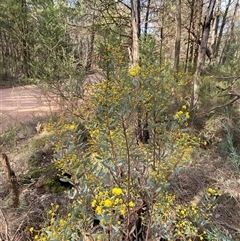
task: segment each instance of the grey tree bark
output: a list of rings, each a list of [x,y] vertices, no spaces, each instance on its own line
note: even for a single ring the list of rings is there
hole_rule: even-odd
[[[202,28],[202,34],[201,43],[199,49],[197,64],[195,72],[193,78],[193,85],[191,103],[191,109],[192,109],[197,105],[199,97],[198,95],[199,83],[199,79],[202,72],[202,70],[204,66],[206,53],[207,49],[207,45],[209,37],[210,30],[211,26],[211,22],[213,18],[213,14],[216,2],[216,0],[210,0],[209,5],[204,18],[204,22]]]
[[[219,20],[221,4],[221,0],[217,0],[216,6],[216,10],[215,10],[213,18],[213,22],[211,32],[211,41],[209,51],[209,56],[208,56],[210,60],[211,67],[213,67],[215,65],[216,61],[216,46],[218,30]]]
[[[131,0],[131,16],[132,34],[132,64],[131,62],[132,67],[134,67],[138,65],[139,61],[139,37],[140,33],[139,31],[140,21],[139,23],[140,18],[139,14],[140,14],[139,10],[140,6],[139,0]]]
[[[147,7],[145,19],[144,33],[145,39],[146,39],[148,28],[149,15],[150,9],[151,0],[148,0],[147,5]]]
[[[233,0],[228,0],[228,2],[225,9],[222,19],[220,28],[219,33],[217,37],[216,45],[214,53],[214,56],[217,57],[219,50],[221,42],[224,29],[224,28],[226,24],[227,17],[230,5],[231,5],[232,1]]]
[[[235,22],[235,21],[237,14],[239,6],[239,0],[237,0],[234,10],[234,12],[231,20],[230,27],[229,26],[227,37],[224,45],[222,49],[219,62],[219,66],[223,65],[224,64],[226,60],[227,54],[229,50],[230,45],[232,41],[233,33]]]
[[[174,66],[174,72],[177,73],[179,72],[179,61],[180,57],[181,41],[181,0],[176,0],[176,32],[175,45],[175,49]]]
[[[191,3],[190,13],[189,24],[188,34],[187,43],[187,48],[185,61],[184,72],[187,72],[188,70],[190,59],[189,61],[190,50],[192,49],[193,43],[191,39],[191,31],[193,22],[194,6],[194,0],[192,0]]]

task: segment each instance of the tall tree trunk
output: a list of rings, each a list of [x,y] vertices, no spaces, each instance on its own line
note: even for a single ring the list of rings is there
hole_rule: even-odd
[[[212,26],[211,35],[211,42],[209,52],[209,54],[210,64],[212,68],[215,64],[216,60],[215,56],[216,57],[215,53],[216,47],[217,34],[218,30],[219,18],[221,4],[221,0],[218,0],[215,13],[214,14],[214,18]]]
[[[96,30],[95,21],[97,17],[96,15],[96,11],[94,10],[93,9],[92,17],[92,21],[90,29],[90,42],[88,44],[89,48],[88,46],[87,59],[85,69],[87,71],[88,71],[92,68],[93,58],[94,49],[95,35]],[[97,3],[94,3],[93,8],[96,8],[95,4]],[[81,41],[82,43],[82,40]]]
[[[139,13],[140,15],[139,8],[139,0],[131,0],[131,16],[132,34],[132,62],[131,64],[133,68],[139,64],[139,38],[140,34],[139,29],[140,24],[139,20],[140,18]]]
[[[175,45],[175,49],[174,66],[174,72],[177,74],[179,71],[179,61],[180,57],[181,39],[181,0],[176,0],[176,32]]]
[[[213,12],[215,7],[216,1],[217,0],[211,0],[208,7],[205,17],[204,22],[202,28],[202,33],[201,44],[199,50],[198,59],[196,69],[193,78],[193,86],[191,102],[191,108],[195,107],[197,105],[198,99],[199,78],[201,74],[205,61],[206,52],[207,48],[207,44],[208,42],[211,24],[211,22],[213,18]]]
[[[189,72],[188,66],[189,68],[189,64],[191,61],[189,58],[191,52],[192,54],[192,49],[193,43],[191,39],[191,32],[193,21],[194,5],[195,0],[192,0],[191,3],[191,10],[189,22],[188,36],[187,43],[187,48],[185,62],[184,72],[186,73],[188,69]]]
[[[190,20],[191,22],[189,25],[189,35],[191,34],[193,38],[190,43],[188,57],[188,71],[191,72],[193,71],[194,67],[196,67],[197,63],[198,55],[199,51],[199,47],[201,40],[201,32],[202,18],[203,4],[203,0],[197,0],[199,1],[192,0],[191,5],[191,16]]]
[[[231,21],[230,27],[229,27],[227,36],[224,46],[223,46],[219,62],[219,66],[224,65],[229,49],[232,39],[233,35],[233,32],[235,21],[236,18],[239,5],[239,0],[237,0],[234,11]]]
[[[163,48],[164,42],[163,44],[164,36],[164,27],[165,17],[164,13],[165,15],[164,9],[165,11],[164,4],[164,0],[161,1],[160,14],[160,26],[159,33],[160,37],[159,50],[159,63],[161,67],[164,61],[164,53]]]
[[[144,31],[145,41],[146,39],[148,28],[149,15],[150,9],[151,0],[148,0],[147,4],[147,8],[146,12],[145,21]]]
[[[135,67],[139,64],[139,47],[140,27],[139,29],[140,23],[140,1],[138,0],[131,0],[132,24],[132,62],[131,64],[133,69]],[[144,103],[139,103],[138,109],[137,112],[137,138],[140,142],[144,143],[148,143],[149,138],[148,121],[148,115],[145,110]]]
[[[29,69],[30,53],[30,52],[27,40],[28,31],[27,20],[27,5],[26,0],[22,0],[21,2],[22,18],[22,27],[21,25],[22,31],[22,45],[23,63],[23,73],[28,77],[30,77]]]
[[[198,57],[199,53],[199,45],[201,37],[201,28],[202,22],[203,4],[203,0],[197,0],[195,3],[194,11],[195,10],[194,16],[195,15],[193,27],[193,33],[194,33],[196,37],[196,41],[194,42],[193,51],[193,60],[192,64],[193,68],[197,66]]]
[[[221,42],[224,29],[224,28],[226,24],[227,17],[230,5],[231,5],[232,1],[233,0],[228,0],[228,2],[226,6],[224,14],[222,18],[221,24],[218,36],[217,37],[217,38],[214,54],[215,59],[218,55]]]
[[[6,31],[3,31],[2,34],[3,34],[3,38],[4,38],[3,42],[5,42],[4,57],[4,76],[7,80],[10,76],[11,75],[13,75],[13,73],[11,73],[12,68],[11,67],[12,65],[10,61],[11,61],[10,58],[10,54],[11,44],[12,40],[11,42],[9,35],[8,37]]]
[[[159,63],[161,67],[164,61],[163,50],[163,45],[164,31],[163,26],[161,26],[160,29],[160,40],[159,55]]]
[[[93,56],[94,48],[95,34],[94,19],[92,24],[94,25],[91,28],[90,38],[89,49],[87,55],[87,60],[85,68],[86,71],[88,71],[92,68]]]
[[[2,69],[0,75],[1,73],[1,77],[3,77],[7,79],[7,59],[5,55],[6,47],[5,49],[5,44],[8,44],[3,42],[5,42],[3,36],[3,32],[5,31],[1,28],[0,27],[0,31],[1,47],[1,55]]]

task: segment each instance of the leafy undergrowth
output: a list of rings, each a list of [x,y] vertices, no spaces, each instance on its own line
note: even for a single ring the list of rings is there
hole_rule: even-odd
[[[16,170],[20,185],[20,205],[16,210],[8,207],[9,194],[7,190],[6,182],[4,182],[4,172],[1,176],[1,201],[0,236],[2,240],[34,240],[39,234],[39,230],[48,223],[48,228],[56,226],[56,218],[59,217],[58,229],[72,222],[79,216],[75,216],[77,211],[75,206],[69,203],[68,195],[64,192],[54,192],[44,187],[40,180],[47,173],[47,169],[52,166],[52,158],[51,147],[46,137],[50,134],[42,133],[37,133],[32,137],[17,144],[16,150],[12,156],[19,157],[14,159],[22,165],[25,169]],[[239,240],[239,222],[240,202],[239,177],[235,172],[231,165],[225,160],[221,159],[214,150],[199,149],[197,153],[194,153],[194,161],[190,164],[186,164],[175,174],[170,178],[168,190],[173,194],[168,196],[169,200],[175,199],[175,205],[179,205],[179,211],[181,218],[190,215],[187,205],[194,203],[192,207],[193,213],[196,204],[196,211],[199,212],[200,205],[206,197],[205,195],[209,187],[222,193],[214,203],[215,207],[209,216],[211,223],[202,227],[209,231],[208,236],[213,238],[207,240]],[[104,212],[108,212],[106,200],[114,201],[115,208],[123,197],[122,191],[115,190],[103,198],[98,192],[91,204],[95,209],[100,202],[105,200]],[[32,152],[27,155],[25,146],[30,146]],[[19,164],[12,162],[13,168],[17,169]],[[118,206],[123,208],[118,211],[124,213],[124,206]],[[86,219],[85,222],[93,223],[92,220]],[[200,207],[205,210],[212,207]],[[132,205],[137,204],[134,199]],[[73,128],[72,124],[67,127]],[[28,161],[28,165],[23,164]],[[50,217],[55,217],[50,221]],[[90,233],[86,233],[84,238]],[[175,225],[181,225],[176,222]],[[98,209],[100,213],[102,209]],[[109,240],[105,238],[102,240]]]

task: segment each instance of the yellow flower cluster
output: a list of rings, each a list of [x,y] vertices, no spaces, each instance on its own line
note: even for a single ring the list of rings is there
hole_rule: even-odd
[[[180,206],[182,205],[177,206],[176,212],[177,218],[176,216],[175,233],[175,237],[180,238],[193,237],[193,239],[190,238],[186,240],[193,240],[197,237],[199,237],[200,240],[203,240],[203,237],[201,233],[199,233],[198,226],[196,226],[196,219],[197,221],[200,217],[199,209],[198,208],[196,203],[194,202],[193,201],[189,209],[189,207]]]
[[[175,197],[176,199],[175,195],[167,192],[163,192],[161,193],[160,193],[157,200],[154,204],[153,208],[153,212],[156,213],[156,221],[160,221],[162,224],[166,224],[169,220],[171,217],[172,213],[171,212],[173,204],[174,206]]]
[[[138,66],[136,66],[129,71],[129,75],[133,77],[136,77],[139,72],[141,68],[141,67],[137,65]]]
[[[116,196],[118,196],[122,194],[122,189],[120,188],[113,188],[112,190],[112,194]]]
[[[187,110],[187,109],[186,105],[183,105],[181,109],[182,110],[180,110],[177,112],[176,113],[174,116],[175,119],[178,120],[186,120],[190,118],[189,112],[185,110]]]
[[[74,123],[73,124],[69,124],[67,127],[68,130],[73,130],[71,131],[75,130],[76,127]]]
[[[169,151],[167,155],[165,155],[164,160],[158,159],[155,161],[156,167],[154,171],[153,169],[150,173],[152,180],[160,185],[164,185],[165,184],[169,181],[169,177],[173,174],[176,169],[176,168],[191,162],[192,160],[192,154],[196,145],[197,147],[199,142],[197,137],[195,137],[190,135],[189,133],[180,130],[175,132],[171,132],[169,136],[169,143],[173,142],[172,143],[172,148],[170,153]]]
[[[52,239],[58,239],[58,235],[60,234],[61,230],[64,230],[67,226],[67,220],[62,218],[58,218],[57,216],[58,208],[59,210],[59,205],[57,204],[51,203],[51,208],[48,212],[49,218],[50,223],[49,224],[47,227],[41,230],[37,230],[33,227],[30,227],[29,231],[34,235],[34,240],[41,241],[46,241]]]
[[[66,121],[63,116],[60,116],[59,121],[57,122],[52,120],[52,119],[47,123],[44,124],[44,128],[47,132],[62,133],[66,131],[74,131],[76,128],[76,124],[74,122],[70,123],[66,123]]]
[[[127,205],[124,201],[123,197],[121,197],[123,193],[122,189],[117,187],[115,187],[111,190],[111,194],[107,191],[99,191],[94,197],[94,198],[91,203],[92,208],[94,208],[97,215],[103,215],[103,216],[107,214],[111,216],[111,215],[116,214],[116,210],[118,214],[123,215],[126,213],[128,206],[131,210],[135,205],[133,201],[130,201]]]
[[[126,64],[125,63],[125,54],[123,50],[123,48],[121,44],[119,45],[115,45],[107,44],[104,46],[102,46],[102,52],[101,56],[102,60],[103,60],[101,64],[105,66],[105,69],[107,66],[108,68],[111,63],[114,64],[114,68],[116,69],[122,65]]]
[[[175,229],[176,233],[175,234],[176,238],[185,238],[190,236],[194,238],[192,239],[186,239],[189,240],[195,240],[196,236],[200,240],[204,240],[204,236],[205,237],[207,232],[204,230],[199,230],[199,227],[201,227],[201,223],[206,223],[210,221],[210,218],[215,206],[214,204],[217,196],[221,196],[220,192],[210,187],[207,191],[206,199],[203,199],[200,203],[192,202],[190,206],[178,205],[176,209],[176,218]]]
[[[212,197],[216,197],[221,196],[221,192],[218,191],[210,187],[209,189],[208,187],[207,195]]]
[[[92,130],[91,129],[89,133],[92,138],[93,138],[99,135],[99,129],[95,128],[97,129]]]
[[[50,132],[51,136],[50,140],[52,141],[54,145],[53,150],[55,152],[56,158],[56,162],[54,163],[56,167],[56,169],[58,169],[60,173],[65,173],[66,170],[70,171],[69,168],[70,166],[72,170],[75,168],[79,166],[78,150],[74,147],[78,144],[76,129],[77,125],[75,121],[70,121],[66,120],[63,116],[59,116],[61,117],[56,121],[50,120],[47,124],[46,122],[45,127],[46,131]],[[71,163],[71,165],[68,164]]]

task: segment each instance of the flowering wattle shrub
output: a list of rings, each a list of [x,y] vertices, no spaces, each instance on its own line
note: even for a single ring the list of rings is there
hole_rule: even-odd
[[[88,143],[79,142],[81,134],[77,128],[78,120],[68,121],[62,118],[57,122],[51,122],[46,125],[46,130],[51,131],[52,135],[51,140],[54,144],[56,167],[63,173],[71,173],[71,179],[65,180],[72,183],[74,187],[68,194],[72,202],[65,217],[59,215],[57,211],[60,207],[53,204],[51,209],[48,213],[49,217],[46,226],[40,230],[30,229],[36,240],[64,241],[69,240],[130,240],[134,238],[140,240],[155,240],[161,237],[171,240],[193,240],[198,237],[202,241],[208,232],[202,227],[209,222],[216,197],[220,195],[215,189],[209,188],[205,196],[200,203],[180,204],[175,195],[169,187],[171,178],[178,172],[180,167],[193,162],[192,154],[199,146],[200,140],[191,133],[187,123],[190,117],[187,105],[176,102],[182,99],[175,95],[180,84],[184,85],[184,81],[176,83],[173,77],[164,69],[149,63],[144,63],[129,70],[121,63],[124,58],[121,48],[107,45],[108,50],[106,58],[108,69],[106,79],[92,87],[88,101],[89,114],[81,120],[89,133]],[[148,144],[140,143],[136,134],[136,123],[147,126],[149,134]],[[181,106],[179,110],[172,111],[174,105]]]

